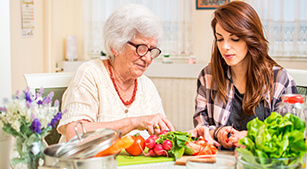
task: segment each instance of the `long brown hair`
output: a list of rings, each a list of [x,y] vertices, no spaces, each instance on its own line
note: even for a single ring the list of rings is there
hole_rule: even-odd
[[[216,24],[219,23],[224,30],[237,36],[246,42],[248,47],[248,51],[246,56],[248,60],[248,68],[246,76],[247,77],[246,86],[246,91],[243,98],[242,105],[244,113],[249,115],[254,114],[255,109],[258,104],[268,93],[272,93],[274,78],[274,74],[272,69],[274,65],[278,65],[268,54],[268,42],[264,36],[263,27],[260,19],[255,10],[247,3],[240,1],[233,1],[218,8],[214,13],[214,17],[211,22],[212,29],[215,37],[213,45],[211,60],[211,68],[213,77],[212,86],[215,82],[218,86],[218,97],[225,101],[228,99],[225,72],[228,66],[222,57],[217,45],[216,28]],[[213,92],[210,93],[213,100]]]

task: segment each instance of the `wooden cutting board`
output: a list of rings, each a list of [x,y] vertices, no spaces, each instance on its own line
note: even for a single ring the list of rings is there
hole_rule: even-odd
[[[178,159],[175,161],[175,165],[186,165],[186,163],[190,158],[191,160],[192,161],[197,162],[210,163],[214,163],[216,162],[216,158],[215,157],[205,158],[195,158],[198,156],[182,156],[182,157]]]

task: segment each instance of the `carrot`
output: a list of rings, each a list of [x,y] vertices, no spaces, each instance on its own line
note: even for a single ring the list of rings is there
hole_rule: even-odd
[[[129,148],[134,142],[134,140],[132,136],[128,135],[126,136],[121,138],[116,142],[108,148],[96,154],[94,157],[98,157],[110,155],[116,154],[118,153],[123,149]]]

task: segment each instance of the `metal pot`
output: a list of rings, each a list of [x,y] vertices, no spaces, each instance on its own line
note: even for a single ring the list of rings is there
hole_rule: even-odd
[[[102,157],[91,158],[83,159],[73,159],[67,158],[55,157],[56,152],[63,144],[64,143],[60,144],[55,144],[45,148],[43,152],[45,156],[45,160],[43,168],[56,169],[65,169],[63,168],[70,169],[89,169],[93,168],[98,169],[117,169],[117,162],[115,156],[115,155],[106,156]]]
[[[81,169],[89,169],[93,168],[98,169],[117,169],[117,163],[115,155],[111,155],[102,157],[94,157],[97,153],[104,150],[108,148],[118,140],[122,132],[109,129],[99,129],[86,132],[82,123],[78,121],[75,125],[76,136],[69,140],[67,143],[55,144],[45,148],[43,152],[45,156],[44,166],[41,166],[45,169],[47,168],[52,169],[52,168]],[[84,133],[78,134],[76,125],[79,124],[81,125]]]

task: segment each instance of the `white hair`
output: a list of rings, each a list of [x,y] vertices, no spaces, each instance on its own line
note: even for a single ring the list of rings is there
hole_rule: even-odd
[[[151,10],[146,7],[142,5],[136,4],[125,4],[113,12],[106,22],[103,31],[104,44],[106,52],[107,57],[112,60],[115,58],[111,50],[111,46],[114,51],[120,53],[123,51],[124,47],[128,41],[132,40],[137,35],[139,35],[148,38],[153,38],[158,41],[162,36],[162,26],[159,20],[155,14]]]

